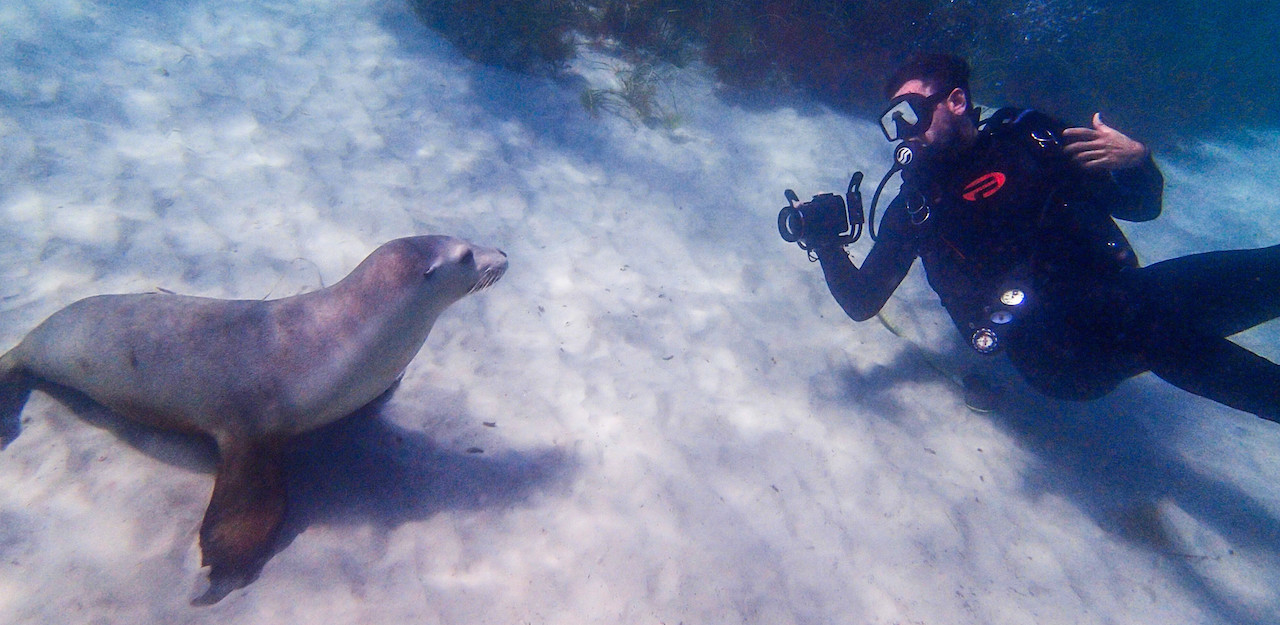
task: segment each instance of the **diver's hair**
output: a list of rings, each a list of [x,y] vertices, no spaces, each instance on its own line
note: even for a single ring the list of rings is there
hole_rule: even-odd
[[[935,93],[952,90],[956,88],[963,89],[971,102],[972,96],[969,89],[970,67],[965,59],[951,54],[918,52],[913,54],[891,75],[885,85],[885,98],[891,98],[903,84],[914,79],[919,79]]]

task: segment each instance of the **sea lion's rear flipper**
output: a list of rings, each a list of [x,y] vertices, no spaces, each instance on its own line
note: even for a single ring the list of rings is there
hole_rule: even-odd
[[[213,493],[200,530],[200,540],[203,564],[210,567],[210,586],[207,592],[192,603],[199,605],[215,603],[230,592],[253,581],[268,558],[285,516],[286,496],[280,444],[236,438],[219,439],[220,460]]]
[[[0,357],[0,450],[2,450],[17,437],[21,430],[21,422],[20,415],[32,389],[32,379],[18,368],[15,352],[11,351]]]

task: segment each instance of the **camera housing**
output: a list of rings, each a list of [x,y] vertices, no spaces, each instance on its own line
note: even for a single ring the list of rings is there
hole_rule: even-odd
[[[815,195],[809,202],[801,203],[794,190],[788,189],[783,193],[789,204],[778,213],[778,231],[784,241],[797,243],[801,248],[807,251],[825,247],[848,245],[856,241],[861,235],[864,219],[861,194],[859,187],[863,174],[859,172],[852,177],[844,197],[831,193]]]

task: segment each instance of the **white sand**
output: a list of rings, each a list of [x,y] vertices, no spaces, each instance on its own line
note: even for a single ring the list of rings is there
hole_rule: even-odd
[[[683,123],[676,132],[638,128],[619,118],[591,119],[577,102],[580,88],[474,66],[420,25],[399,1],[96,3],[76,0],[9,0],[0,7],[0,344],[6,349],[49,313],[88,294],[163,289],[221,297],[279,297],[335,282],[380,242],[409,234],[450,233],[507,250],[512,267],[499,285],[448,310],[380,416],[307,439],[292,457],[292,511],[285,541],[257,581],[207,609],[187,605],[203,589],[196,533],[212,482],[211,451],[185,439],[131,429],[93,406],[68,405],[37,391],[24,411],[24,431],[0,458],[0,623],[645,623],[840,623],[907,624],[1269,623],[1280,610],[1280,426],[1195,398],[1144,375],[1100,402],[1067,405],[1014,390],[1015,407],[994,415],[971,414],[927,356],[874,323],[854,324],[830,300],[818,267],[778,239],[774,222],[785,186],[804,194],[840,190],[855,167],[877,180],[890,156],[873,125],[822,110],[746,110],[721,103],[693,70],[672,81]],[[1163,166],[1168,178],[1165,216],[1126,229],[1146,262],[1191,252],[1276,243],[1280,229],[1276,184],[1280,135],[1268,132],[1249,145],[1205,145]],[[901,291],[901,305],[938,322],[937,303],[915,272]],[[1280,324],[1271,323],[1239,339],[1269,357],[1280,357]],[[590,58],[575,65],[583,80],[604,87],[606,59]]]

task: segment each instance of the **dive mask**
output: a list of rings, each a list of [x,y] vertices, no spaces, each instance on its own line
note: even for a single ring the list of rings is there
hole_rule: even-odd
[[[915,137],[924,133],[931,124],[934,107],[946,98],[950,90],[944,90],[929,96],[913,93],[905,93],[892,99],[888,107],[880,118],[880,126],[887,140],[894,141]]]

